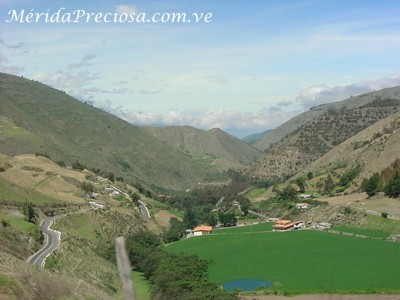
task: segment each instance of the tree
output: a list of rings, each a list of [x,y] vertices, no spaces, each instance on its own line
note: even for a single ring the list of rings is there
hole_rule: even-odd
[[[243,214],[246,215],[248,214],[251,204],[250,200],[247,198],[243,196],[242,196],[239,201],[240,205],[240,208]]]
[[[313,174],[311,171],[307,173],[307,179],[310,180],[313,178]]]
[[[139,204],[140,196],[135,192],[129,192],[129,195],[133,203],[137,206],[141,205]]]
[[[279,200],[297,200],[297,192],[291,185],[287,185],[283,190],[278,192],[276,198]]]
[[[400,177],[399,172],[396,172],[394,176],[389,182],[385,188],[384,193],[385,191],[385,195],[394,198],[396,198],[400,196]]]
[[[160,241],[156,235],[148,231],[140,231],[126,238],[126,242],[127,252],[133,267],[137,270],[144,273],[145,278],[152,284],[152,288],[154,299],[195,300],[206,300],[210,299],[219,300],[225,300],[234,299],[234,297],[222,290],[215,284],[211,282],[207,275],[209,262],[201,259],[195,255],[173,254],[165,252]]]
[[[186,229],[184,222],[180,221],[176,218],[171,218],[169,222],[170,226],[169,230],[165,233],[164,237],[164,241],[168,243],[172,242],[177,241],[183,237]]]
[[[94,186],[91,182],[87,182],[85,181],[81,183],[81,189],[87,193],[90,194],[94,192],[95,192],[95,188]]]
[[[330,173],[325,179],[324,182],[323,192],[326,194],[330,194],[333,190],[335,186],[333,179]]]
[[[109,172],[108,177],[108,179],[112,182],[116,181],[115,180],[115,176],[113,172]]]
[[[348,187],[353,180],[357,177],[361,170],[361,166],[359,165],[358,165],[355,167],[350,169],[343,173],[339,180],[339,185],[343,187]]]
[[[367,193],[369,197],[373,196],[379,192],[380,190],[381,192],[381,186],[382,184],[381,179],[378,173],[374,173],[369,179],[364,179],[362,183],[362,189]]]
[[[28,222],[35,223],[35,219],[36,215],[35,214],[34,205],[30,202],[25,202],[23,206],[23,212],[25,216],[25,220]]]
[[[76,170],[81,170],[81,171],[85,169],[85,166],[78,162],[80,161],[76,160],[72,165],[72,168]]]
[[[218,218],[216,214],[215,213],[211,213],[208,215],[207,222],[210,226],[214,226],[213,227],[217,225],[218,221]]]
[[[156,263],[151,259],[158,258],[161,252],[161,241],[157,235],[149,231],[140,231],[126,238],[126,245],[128,256],[132,265],[134,269],[144,273],[146,278],[148,279],[154,274],[156,267]]]
[[[66,165],[64,161],[62,160],[55,162],[61,167],[66,167]]]
[[[187,227],[188,228],[192,229],[197,226],[197,221],[196,216],[192,209],[188,208],[185,212],[183,220],[184,223]]]
[[[298,177],[296,180],[296,184],[297,184],[299,188],[299,192],[302,193],[306,192],[305,191],[306,184],[306,180],[305,177]]]
[[[154,283],[153,293],[154,299],[167,300],[171,299],[178,300],[185,300],[189,299],[194,300],[207,300],[211,299],[218,300],[225,300],[234,299],[234,296],[220,289],[217,284],[211,282],[207,275],[207,273],[209,262],[194,255],[188,255],[184,254],[178,255],[174,254],[166,255],[163,260],[159,262],[156,272],[152,279]]]
[[[221,223],[223,227],[225,227],[236,226],[237,222],[237,220],[236,216],[234,212],[229,212],[225,213],[223,212],[219,212],[218,215],[219,220]]]

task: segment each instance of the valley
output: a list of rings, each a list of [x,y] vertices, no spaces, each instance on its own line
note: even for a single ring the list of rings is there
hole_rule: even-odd
[[[134,126],[115,116],[38,82],[2,73],[0,77],[0,244],[0,299],[122,299],[123,293],[115,260],[114,239],[120,236],[126,237],[128,255],[131,261],[134,281],[143,299],[231,299],[294,296],[308,294],[362,294],[389,294],[398,300],[400,268],[398,256],[400,243],[400,162],[400,92],[398,87],[380,90],[313,108],[276,128],[250,138],[252,146],[218,129],[202,130],[187,126],[151,127]],[[55,219],[51,228],[61,233],[61,243],[41,267],[30,265],[25,261],[44,246],[45,237],[40,227],[41,221]],[[271,286],[250,291],[238,289],[230,292],[220,289],[224,283],[244,279],[256,279],[271,282]],[[274,222],[280,219],[300,226],[284,232],[275,232]]]

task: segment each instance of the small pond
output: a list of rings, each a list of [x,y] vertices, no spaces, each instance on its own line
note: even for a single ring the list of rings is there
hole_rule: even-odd
[[[258,288],[263,287],[272,287],[273,283],[269,281],[265,280],[253,279],[239,279],[241,280],[236,280],[224,283],[223,287],[225,290],[230,292],[236,290],[234,289],[238,289],[241,291],[252,291]]]

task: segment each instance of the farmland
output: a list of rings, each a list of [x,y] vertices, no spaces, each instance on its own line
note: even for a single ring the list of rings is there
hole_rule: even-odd
[[[231,234],[217,234],[228,233],[230,229],[218,231],[208,236],[193,238],[172,244],[167,247],[168,251],[177,253],[182,252],[199,255],[203,259],[212,260],[208,274],[212,280],[221,284],[233,280],[250,278],[268,280],[273,282],[274,286],[271,290],[290,293],[310,293],[333,292],[345,293],[362,292],[368,293],[377,292],[400,292],[400,283],[398,279],[400,275],[400,244],[379,240],[359,238],[337,234],[315,231],[296,231],[281,233],[260,231],[262,224],[253,229],[249,226],[230,231]]]

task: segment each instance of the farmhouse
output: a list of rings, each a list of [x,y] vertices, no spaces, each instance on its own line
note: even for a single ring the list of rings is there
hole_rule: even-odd
[[[193,229],[193,236],[197,236],[206,235],[211,233],[213,228],[212,226],[208,226],[200,225],[202,226],[198,226]]]
[[[277,231],[281,231],[292,230],[295,225],[294,223],[289,220],[278,220],[273,227],[274,230]]]

